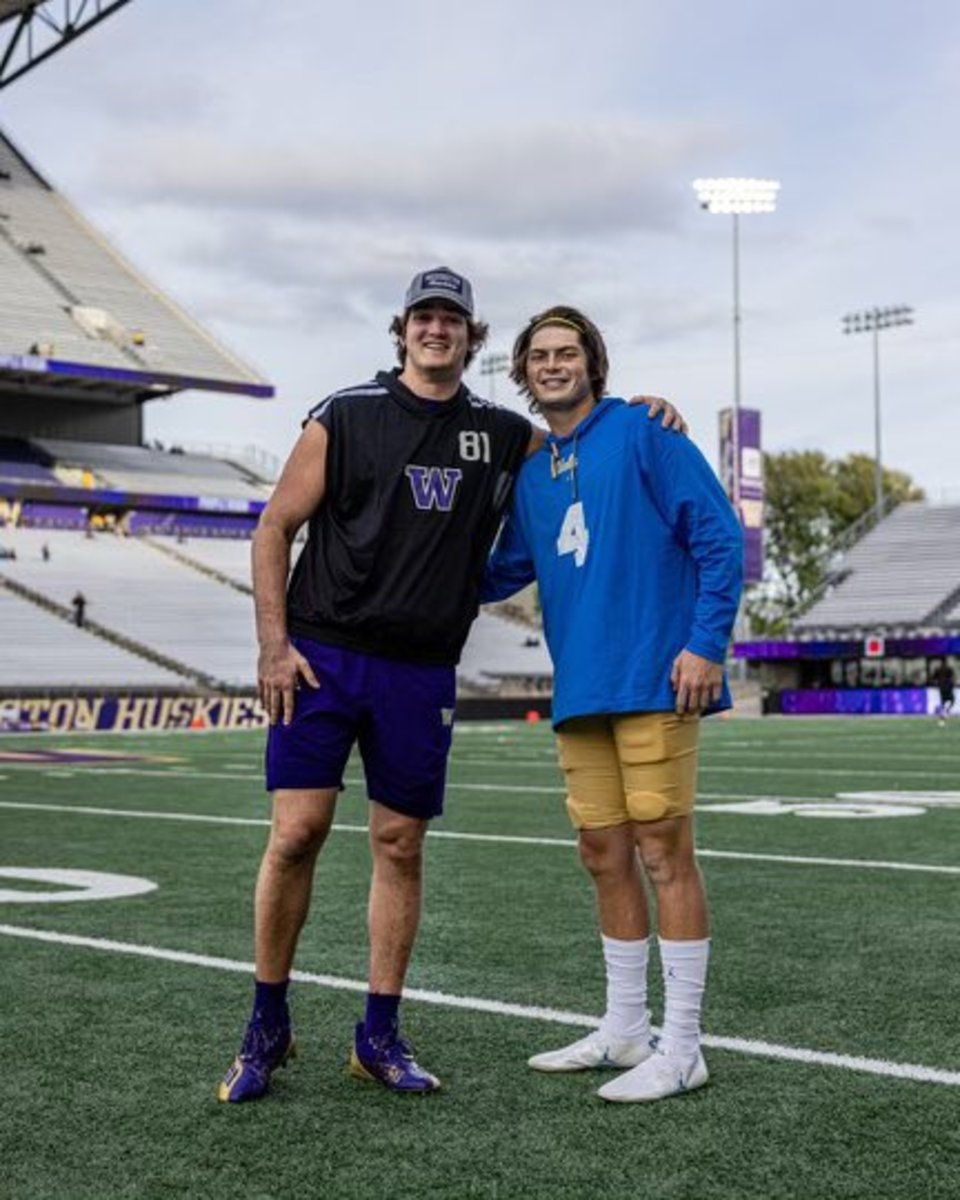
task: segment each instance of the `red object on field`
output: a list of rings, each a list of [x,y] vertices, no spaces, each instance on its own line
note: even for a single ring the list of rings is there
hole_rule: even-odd
[[[529,710],[525,715],[525,721],[528,723],[538,723],[541,719],[540,713],[536,710]]]

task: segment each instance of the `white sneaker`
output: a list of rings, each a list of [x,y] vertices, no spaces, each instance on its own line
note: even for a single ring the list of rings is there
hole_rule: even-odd
[[[653,1101],[688,1092],[704,1086],[708,1080],[708,1071],[701,1052],[695,1058],[683,1061],[655,1051],[637,1066],[603,1086],[597,1093],[603,1100],[621,1102],[638,1102]]]
[[[567,1072],[597,1069],[620,1069],[637,1066],[653,1053],[650,1034],[635,1038],[622,1038],[609,1035],[598,1029],[579,1040],[560,1049],[535,1055],[528,1059],[528,1066],[536,1070],[547,1072]]]

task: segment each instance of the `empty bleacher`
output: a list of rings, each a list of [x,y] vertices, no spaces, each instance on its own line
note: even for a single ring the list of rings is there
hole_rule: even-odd
[[[150,284],[60,195],[37,172],[7,138],[0,133],[0,276],[3,280],[3,303],[0,307],[0,351],[134,370],[155,371],[246,385],[263,383],[260,377]]]
[[[0,547],[16,557],[0,559],[0,574],[68,611],[77,591],[87,599],[86,618],[148,650],[230,687],[254,687],[257,652],[251,590],[249,539],[190,538],[185,540],[139,538],[52,529],[9,528],[0,530]],[[19,686],[192,686],[195,681],[165,670],[1,588],[5,636],[13,648],[0,665],[0,688]],[[548,691],[553,669],[540,632],[504,618],[489,609],[481,611],[465,647],[457,675],[467,689],[485,693],[513,694]]]
[[[251,565],[251,543],[249,539],[205,538],[191,538],[176,544],[175,550],[184,560],[197,563],[214,571],[242,587],[252,588]]]
[[[78,590],[88,599],[87,617],[159,654],[167,656],[229,686],[253,686],[255,682],[256,645],[251,598],[159,552],[144,540],[102,533],[91,537],[56,530],[8,529],[2,532],[2,545],[16,552],[16,560],[0,560],[0,573],[65,606]],[[42,545],[47,544],[51,557],[43,560]],[[80,669],[74,679],[85,679]]]
[[[0,657],[0,689],[20,688],[33,691],[48,687],[76,687],[81,684],[89,690],[123,687],[183,687],[187,681],[178,675],[72,625],[34,604],[0,587],[0,624],[3,630],[3,653]],[[0,561],[0,569],[8,566],[8,562]]]
[[[58,483],[50,457],[24,439],[0,436],[0,480],[16,484],[45,484],[54,486]]]
[[[544,681],[552,681],[553,666],[541,632],[505,619],[489,609],[483,609],[477,617],[463,651],[458,671],[459,680],[480,690],[504,692],[515,691],[522,692],[539,691]]]
[[[865,536],[834,566],[832,574],[841,580],[794,624],[794,632],[803,635],[828,631],[922,627],[943,622],[942,610],[960,586],[960,506],[936,507],[921,503],[903,504]],[[953,620],[960,619],[960,604],[952,606]]]
[[[250,472],[223,460],[208,456],[166,451],[148,447],[99,444],[59,439],[35,438],[32,443],[56,462],[59,478],[65,483],[78,483],[71,473],[91,472],[99,486],[126,492],[215,497],[226,499],[266,501],[269,497],[271,486],[255,478]]]

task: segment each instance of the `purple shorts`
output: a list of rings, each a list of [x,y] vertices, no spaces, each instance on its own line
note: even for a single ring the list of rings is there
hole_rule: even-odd
[[[365,771],[368,798],[400,813],[426,819],[442,813],[447,760],[452,738],[455,697],[455,671],[453,667],[399,662],[294,636],[291,643],[309,660],[321,685],[317,690],[304,683],[296,694],[293,720],[289,726],[278,724],[269,729],[266,751],[266,790],[342,788],[344,770],[355,742],[358,746]]]

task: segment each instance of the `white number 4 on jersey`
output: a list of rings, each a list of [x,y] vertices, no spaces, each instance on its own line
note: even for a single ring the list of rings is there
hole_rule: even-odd
[[[589,532],[586,526],[582,502],[578,501],[570,504],[566,512],[557,540],[557,555],[573,554],[576,568],[583,566],[587,556],[589,544]]]

